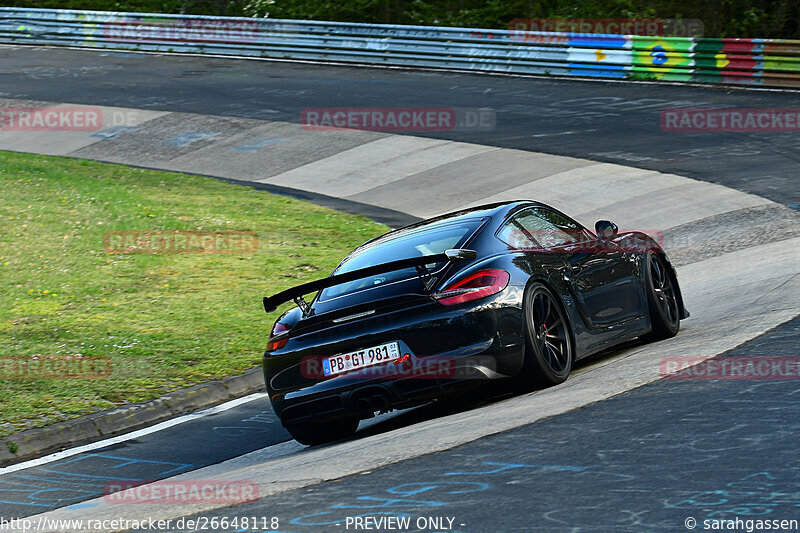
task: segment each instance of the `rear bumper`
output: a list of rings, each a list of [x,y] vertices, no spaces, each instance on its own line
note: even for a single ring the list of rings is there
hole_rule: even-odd
[[[359,379],[358,374],[346,376],[284,395],[279,399],[273,398],[273,406],[284,424],[326,420],[345,417],[370,418],[377,412],[414,406],[444,395],[449,392],[459,391],[483,384],[491,380],[510,376],[498,372],[495,358],[486,354],[491,352],[491,343],[466,348],[473,350],[483,348],[478,354],[459,357],[444,355],[425,358],[414,365],[405,364],[396,371],[376,379]]]
[[[509,294],[501,298],[489,299],[479,307],[463,309],[442,309],[433,316],[420,316],[412,323],[407,322],[369,341],[359,334],[360,349],[388,341],[399,342],[401,353],[409,353],[411,358],[399,365],[390,363],[353,372],[333,378],[310,380],[302,376],[301,366],[303,357],[309,357],[309,351],[275,357],[267,354],[264,360],[265,379],[274,410],[284,424],[292,424],[348,417],[369,418],[376,412],[413,406],[452,392],[484,384],[488,381],[516,375],[522,366],[524,341],[521,310]],[[434,353],[421,351],[420,337],[429,337],[424,347],[448,348]],[[348,338],[341,341],[341,351],[350,350],[352,340]]]

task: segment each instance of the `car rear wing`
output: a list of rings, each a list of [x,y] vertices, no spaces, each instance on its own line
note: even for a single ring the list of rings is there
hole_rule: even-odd
[[[448,261],[470,260],[477,258],[477,251],[465,249],[448,249],[443,253],[398,260],[339,274],[293,287],[263,299],[264,308],[267,313],[275,311],[279,305],[293,300],[302,310],[305,317],[310,313],[310,305],[303,300],[303,296],[326,288],[384,273],[415,267],[427,288],[429,289],[425,278],[429,276],[425,265]]]

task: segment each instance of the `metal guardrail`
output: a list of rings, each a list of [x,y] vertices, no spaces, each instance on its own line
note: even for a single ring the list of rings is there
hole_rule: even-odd
[[[420,67],[542,75],[676,81],[780,87],[800,87],[800,41],[769,39],[725,39],[607,35],[367,24],[290,20],[40,9],[0,8],[0,43],[210,54],[392,66]]]

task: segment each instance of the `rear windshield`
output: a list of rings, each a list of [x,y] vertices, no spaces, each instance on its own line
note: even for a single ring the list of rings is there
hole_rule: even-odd
[[[378,240],[353,253],[336,269],[335,274],[340,274],[397,260],[443,253],[447,249],[459,248],[471,237],[481,224],[481,219],[470,219],[452,223],[441,223],[413,229]],[[417,276],[416,268],[409,268],[360,279],[324,289],[318,297],[322,301],[352,293],[360,290]],[[444,267],[444,263],[434,263],[425,266],[432,272]]]

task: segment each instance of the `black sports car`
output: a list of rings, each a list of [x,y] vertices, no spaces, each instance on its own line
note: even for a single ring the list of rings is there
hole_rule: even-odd
[[[290,433],[302,444],[317,444],[354,434],[359,421],[380,412],[416,405],[466,387],[504,378],[517,387],[549,386],[565,381],[575,360],[638,337],[653,340],[676,335],[682,318],[687,317],[675,272],[658,242],[643,232],[620,233],[614,223],[598,220],[594,234],[554,208],[530,200],[482,206],[452,213],[389,232],[358,247],[341,262],[330,277],[295,287],[263,299],[267,312],[290,300],[298,305],[278,318],[271,332],[263,362],[266,385],[274,410]],[[317,293],[309,302],[302,296]]]

